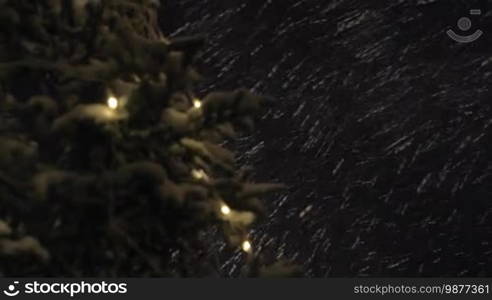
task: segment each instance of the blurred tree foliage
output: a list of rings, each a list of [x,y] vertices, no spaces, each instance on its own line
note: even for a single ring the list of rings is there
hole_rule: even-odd
[[[265,211],[257,196],[279,189],[280,185],[250,183],[247,170],[236,167],[233,153],[223,147],[225,141],[246,130],[252,130],[256,114],[266,100],[245,90],[212,93],[201,98],[193,93],[193,86],[201,77],[193,66],[196,54],[205,42],[202,37],[164,38],[157,27],[156,0],[0,0],[0,271],[6,276],[204,276],[219,273],[214,253],[203,233],[217,228],[232,248],[242,249],[254,275],[275,274],[290,268],[278,264],[270,271],[259,265],[248,237],[249,228]]]

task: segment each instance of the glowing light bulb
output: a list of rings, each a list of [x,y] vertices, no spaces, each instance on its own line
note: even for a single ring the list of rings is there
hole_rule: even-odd
[[[231,211],[230,207],[225,204],[222,204],[221,209],[220,209],[222,214],[224,215],[228,215],[232,212]]]
[[[198,180],[208,180],[208,177],[206,173],[202,170],[198,170],[194,169],[191,173],[194,178]]]
[[[107,104],[109,108],[114,110],[118,108],[118,99],[113,96],[112,96],[108,98],[107,103]]]
[[[198,109],[201,108],[202,104],[202,103],[199,99],[195,98],[194,100],[193,98],[193,106]]]
[[[248,253],[251,252],[252,248],[252,245],[250,241],[246,240],[242,243],[241,249],[242,248],[243,251]]]

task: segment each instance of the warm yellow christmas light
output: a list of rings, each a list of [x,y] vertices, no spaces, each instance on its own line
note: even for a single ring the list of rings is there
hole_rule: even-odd
[[[248,253],[251,252],[252,248],[252,245],[250,241],[246,240],[242,243],[242,247],[241,245],[243,251]]]
[[[221,205],[221,209],[220,209],[222,214],[227,216],[228,215],[232,212],[231,211],[230,207],[225,204],[223,204]]]
[[[118,103],[119,105],[118,101],[119,103],[118,99],[113,96],[110,96],[107,100],[107,104],[109,108],[114,110],[118,108]]]
[[[193,100],[193,106],[198,109],[201,108],[202,104],[203,103],[199,100],[201,99],[196,98],[194,99]]]
[[[195,169],[191,171],[192,176],[196,179],[199,180],[208,180],[208,177],[204,170],[199,170]]]

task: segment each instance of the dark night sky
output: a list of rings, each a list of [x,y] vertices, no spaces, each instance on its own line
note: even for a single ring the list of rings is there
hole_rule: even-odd
[[[492,100],[489,88],[492,74],[492,12],[487,12],[487,1],[480,1],[477,7],[470,1],[426,1],[278,0],[268,1],[168,0],[163,24],[167,32],[176,35],[207,33],[209,42],[200,59],[207,79],[200,92],[244,86],[274,97],[278,105],[265,114],[255,134],[240,141],[241,161],[256,166],[256,180],[284,182],[289,185],[289,191],[268,198],[271,217],[257,229],[255,244],[275,256],[293,259],[304,266],[308,276],[492,276],[492,207],[491,203]],[[444,33],[472,8],[482,8],[483,16],[473,18],[473,30],[482,29],[485,33],[481,40],[463,46],[450,40]],[[224,271],[229,272],[235,263],[234,258],[224,264]]]

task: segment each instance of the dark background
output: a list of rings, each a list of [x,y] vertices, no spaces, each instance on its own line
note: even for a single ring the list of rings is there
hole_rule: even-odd
[[[166,0],[164,4],[162,23],[164,30],[173,36],[201,33],[208,34],[208,44],[199,58],[206,78],[199,93],[220,89],[231,89],[243,86],[276,98],[276,107],[267,111],[254,134],[239,141],[240,161],[255,166],[255,180],[285,182],[289,187],[288,191],[268,198],[271,215],[255,232],[255,247],[271,257],[291,259],[304,267],[307,276],[492,276],[492,208],[491,202],[492,101],[490,89],[492,70],[492,13],[487,11],[490,3],[483,1],[283,0],[254,1],[250,0]],[[451,27],[458,32],[455,22],[472,8],[482,8],[483,16],[473,18],[474,30],[479,28],[486,32],[481,39],[471,44],[459,44],[450,40],[444,32]],[[237,274],[239,255],[224,259],[223,272],[228,275]]]

